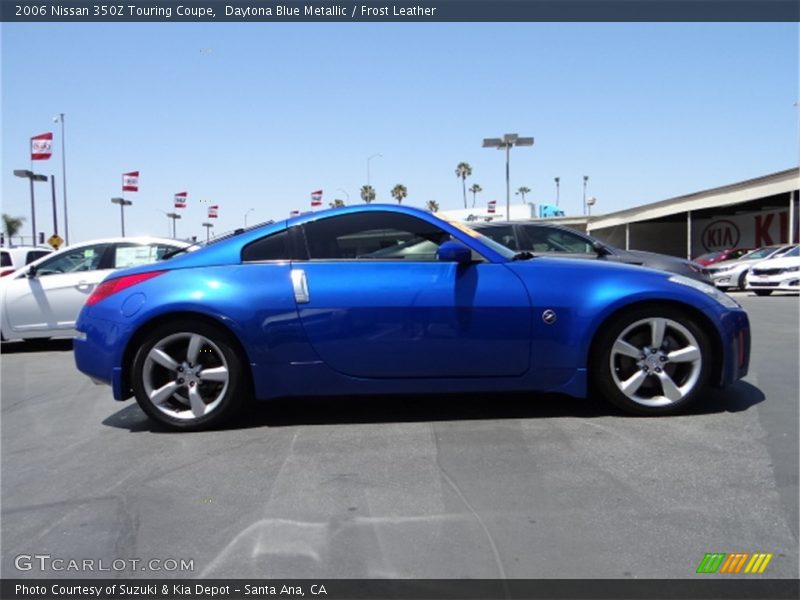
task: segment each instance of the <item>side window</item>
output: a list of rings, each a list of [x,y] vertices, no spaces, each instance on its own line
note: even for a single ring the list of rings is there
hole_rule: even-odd
[[[12,261],[9,252],[3,251],[0,255],[0,267],[12,267]]]
[[[113,258],[111,268],[117,269],[149,264],[161,260],[164,254],[175,249],[175,247],[162,244],[149,244],[141,245],[129,243],[119,243],[114,247]]]
[[[69,273],[96,270],[98,269],[102,258],[109,246],[108,244],[97,245],[84,247],[65,252],[41,263],[36,271],[39,276],[61,273]]]
[[[596,254],[590,243],[578,234],[558,229],[548,227],[532,226],[523,226],[521,228],[526,238],[526,249],[530,249],[534,252],[554,252]]]
[[[478,231],[484,235],[508,248],[512,250],[519,250],[519,247],[512,225],[506,226],[493,226],[482,228]]]
[[[306,224],[304,228],[309,257],[313,259],[332,260],[397,260],[434,261],[439,246],[450,238],[449,234],[432,224],[420,219],[402,214],[386,212],[367,212],[324,219]]]
[[[25,262],[26,265],[46,255],[51,253],[48,251],[41,251],[37,250],[35,251],[31,251],[27,252]]]
[[[289,245],[289,234],[288,230],[284,230],[277,233],[272,234],[250,243],[242,249],[242,262],[270,261],[283,261],[290,260],[291,256]]]

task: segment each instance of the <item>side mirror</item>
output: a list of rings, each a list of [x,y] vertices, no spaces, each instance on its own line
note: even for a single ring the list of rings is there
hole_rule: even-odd
[[[443,243],[439,248],[437,252],[437,260],[445,262],[455,262],[461,265],[472,264],[472,252],[470,248],[458,241],[451,240]]]
[[[30,266],[27,271],[26,274],[28,278],[33,278],[37,277],[38,269],[36,265],[30,265]]]
[[[611,253],[603,244],[595,240],[592,244],[593,248],[600,257],[610,255]]]

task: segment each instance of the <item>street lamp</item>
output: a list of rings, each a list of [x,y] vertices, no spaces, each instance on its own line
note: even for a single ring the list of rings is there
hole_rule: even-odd
[[[556,186],[556,204],[557,208],[559,206],[560,194],[560,177],[555,177],[554,179]]]
[[[587,202],[586,193],[587,183],[589,179],[589,175],[584,175],[583,178],[583,214],[585,215],[587,212]]]
[[[67,195],[66,172],[65,135],[65,130],[64,113],[60,113],[52,119],[55,122],[61,122],[62,162],[62,174],[63,192],[64,214],[64,225],[65,241],[66,245],[69,245],[68,212],[67,214]]]
[[[181,215],[174,212],[170,213],[166,213],[166,216],[171,219],[172,219],[172,235],[173,239],[177,239],[176,232],[176,220],[181,218]]]
[[[122,237],[125,237],[125,228],[124,211],[124,207],[132,205],[132,201],[124,199],[125,198],[116,197],[111,199],[112,204],[119,204],[121,213],[121,233]]]
[[[249,213],[254,211],[254,208],[249,208],[244,215],[244,227],[247,228],[247,224],[248,216]]]
[[[588,211],[588,216],[591,217],[591,207],[595,204],[597,200],[596,197],[591,197],[587,198],[586,203]]]
[[[207,243],[210,239],[210,229],[214,226],[213,224],[208,222],[204,222],[203,224],[202,222],[202,226],[206,228],[207,234]]]
[[[378,158],[383,156],[382,154],[378,153],[372,155],[367,158],[367,186],[371,185],[370,184],[370,163],[373,158]]]
[[[36,174],[29,170],[14,170],[13,172],[15,176],[29,179],[30,183],[31,212],[32,216],[33,241],[31,245],[36,246],[37,242],[36,236],[37,234],[35,208],[34,181],[47,181],[47,175]]]
[[[520,137],[517,133],[505,134],[503,138],[488,138],[483,140],[482,148],[496,148],[499,150],[506,149],[506,198],[507,220],[510,220],[510,151],[513,146],[532,146],[534,143],[534,137]]]

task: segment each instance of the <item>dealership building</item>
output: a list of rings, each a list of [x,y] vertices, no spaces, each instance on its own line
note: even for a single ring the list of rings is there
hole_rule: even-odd
[[[638,249],[692,258],[711,251],[735,247],[757,247],[766,245],[796,243],[799,238],[798,191],[800,187],[800,169],[794,168],[751,179],[602,215],[587,217],[558,217],[539,220],[583,230],[613,246],[629,249]],[[505,219],[505,206],[497,206],[498,214],[488,214],[487,209],[469,209],[445,212],[447,216],[468,221]],[[535,213],[533,205],[512,205],[511,219],[531,219]]]

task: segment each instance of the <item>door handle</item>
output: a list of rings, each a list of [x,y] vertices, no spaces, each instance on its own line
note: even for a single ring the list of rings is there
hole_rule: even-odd
[[[292,285],[295,299],[298,304],[308,303],[310,300],[305,270],[299,269],[291,269],[291,275]]]
[[[82,290],[91,288],[93,284],[91,282],[85,281],[79,281],[76,286],[77,288]]]

